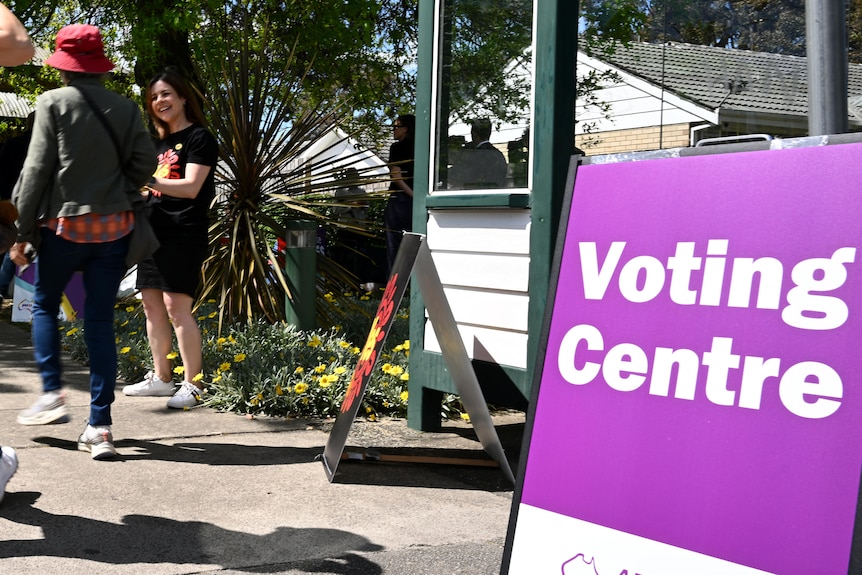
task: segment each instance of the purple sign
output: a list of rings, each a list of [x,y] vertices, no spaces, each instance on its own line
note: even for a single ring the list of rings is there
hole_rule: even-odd
[[[520,499],[509,572],[617,575],[726,574],[841,575],[847,574],[862,466],[862,254],[858,250],[862,237],[862,145],[852,144],[582,166],[578,170],[562,257]]]

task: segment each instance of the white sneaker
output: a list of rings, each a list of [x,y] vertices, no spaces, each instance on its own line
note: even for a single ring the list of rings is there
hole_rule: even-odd
[[[113,439],[110,426],[106,426],[94,427],[88,424],[84,432],[78,437],[78,450],[90,452],[92,459],[97,460],[110,458],[115,456],[117,452],[113,444]]]
[[[0,450],[0,500],[1,502],[5,493],[5,488],[9,480],[15,473],[17,471],[18,463],[17,455],[14,449],[10,447],[2,447]]]
[[[28,409],[19,412],[17,418],[17,422],[22,425],[44,425],[58,423],[65,423],[69,421],[68,409],[65,403],[65,393],[61,391],[53,391],[42,394]]]
[[[172,382],[162,381],[153,371],[149,371],[141,382],[124,386],[122,391],[124,395],[131,396],[172,396],[176,387]]]
[[[184,409],[192,407],[196,405],[201,401],[200,397],[204,391],[192,383],[184,381],[177,392],[168,400],[167,405],[169,408],[180,409]]]

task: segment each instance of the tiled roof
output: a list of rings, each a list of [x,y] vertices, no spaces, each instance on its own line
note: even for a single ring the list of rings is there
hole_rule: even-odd
[[[679,43],[653,44],[636,42],[627,47],[619,47],[613,55],[601,59],[624,71],[634,75],[679,96],[713,110],[719,108],[750,112],[765,112],[806,116],[808,108],[807,93],[807,59],[803,57]],[[848,78],[850,113],[862,115],[855,102],[862,102],[862,65],[850,64]]]

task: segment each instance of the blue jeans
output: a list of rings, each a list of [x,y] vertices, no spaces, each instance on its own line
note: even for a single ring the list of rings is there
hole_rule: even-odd
[[[9,289],[16,270],[16,266],[9,256],[7,251],[2,257],[2,264],[0,264],[0,297],[4,298],[8,298],[11,293]]]
[[[105,243],[76,243],[65,240],[46,228],[41,228],[41,244],[37,257],[32,320],[32,334],[36,361],[41,374],[44,392],[56,391],[62,387],[61,349],[58,317],[63,291],[75,272],[82,271],[85,294],[84,313],[84,336],[89,355],[91,400],[89,422],[92,426],[103,426],[112,424],[110,408],[115,396],[117,357],[114,328],[114,310],[119,285],[126,271],[125,256],[128,249],[129,236]]]

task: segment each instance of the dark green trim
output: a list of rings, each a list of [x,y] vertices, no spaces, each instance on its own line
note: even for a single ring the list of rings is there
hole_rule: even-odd
[[[575,72],[577,45],[578,2],[567,0],[535,0],[536,19],[534,64],[536,68],[533,134],[532,201],[530,248],[530,295],[528,319],[528,379],[524,386],[525,397],[529,397],[547,300],[553,254],[565,190],[569,160],[575,149],[574,142]]]
[[[577,37],[578,2],[563,0],[534,0],[536,97],[531,125],[533,136],[532,193],[449,195],[441,194],[429,195],[429,162],[432,158],[430,126],[435,104],[432,100],[433,63],[435,0],[419,0],[419,51],[417,89],[417,108],[414,213],[414,232],[427,233],[427,209],[432,208],[472,209],[489,207],[531,209],[529,312],[528,319],[528,363],[527,370],[474,361],[473,365],[487,399],[500,405],[520,408],[529,396],[547,298],[556,234],[561,211],[569,159],[574,149],[574,86]],[[444,392],[454,393],[453,383],[440,354],[424,351],[425,310],[421,294],[411,293],[410,322],[411,346],[408,416],[408,425],[414,429],[431,430],[439,428],[440,400]]]
[[[496,207],[525,208],[529,207],[530,199],[530,194],[525,193],[516,193],[485,195],[444,195],[436,194],[429,196],[425,199],[425,204],[426,208],[479,208]]]
[[[432,147],[430,134],[433,109],[432,94],[432,82],[435,72],[433,68],[434,26],[434,0],[419,0],[418,58],[415,160],[413,229],[415,233],[427,233],[427,213],[426,202],[430,185],[428,177]],[[442,392],[425,388],[422,382],[429,382],[438,376],[430,376],[431,371],[423,360],[425,315],[424,301],[417,290],[411,290],[409,328],[412,352],[409,367],[412,378],[408,383],[408,391],[413,400],[408,402],[408,425],[414,429],[429,430],[440,428],[440,406],[442,399]]]

